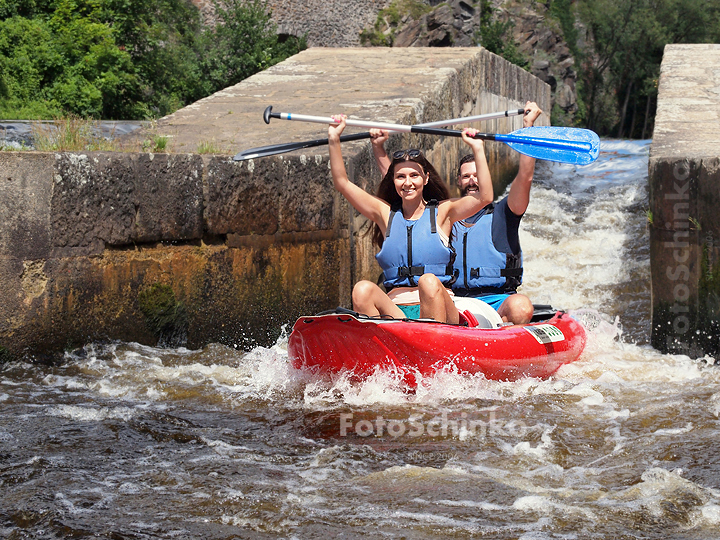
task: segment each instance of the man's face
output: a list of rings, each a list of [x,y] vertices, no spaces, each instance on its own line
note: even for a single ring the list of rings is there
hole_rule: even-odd
[[[458,186],[463,196],[471,192],[478,192],[478,187],[476,171],[476,166],[473,160],[462,165],[460,169],[460,174],[458,178]]]

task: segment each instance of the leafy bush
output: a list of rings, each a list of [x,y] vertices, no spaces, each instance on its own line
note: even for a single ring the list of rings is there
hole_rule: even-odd
[[[263,0],[230,0],[216,6],[219,22],[215,28],[202,29],[198,9],[188,0],[0,0],[0,117],[35,119],[71,114],[89,118],[122,119],[140,119],[162,116],[245,78],[306,48],[304,39],[292,38],[280,42],[270,21],[270,14]]]
[[[304,38],[289,37],[286,41],[280,42],[277,36],[264,0],[224,0],[222,4],[214,0],[218,24],[213,28],[208,29],[202,36],[202,45],[207,52],[200,60],[200,68],[204,83],[204,91],[208,94],[237,83],[250,76],[279,62],[305,48],[306,44]]]
[[[586,105],[579,118],[585,126],[603,135],[645,138],[651,136],[656,104],[659,73],[665,45],[671,43],[720,43],[720,4],[714,0],[576,0],[552,0],[550,11],[560,22],[566,40],[575,58],[578,71],[578,98]],[[591,50],[584,53],[578,50],[578,33],[574,25],[576,17],[589,28]]]

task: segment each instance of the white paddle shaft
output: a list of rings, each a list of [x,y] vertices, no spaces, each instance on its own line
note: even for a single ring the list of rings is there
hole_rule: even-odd
[[[435,127],[461,124],[484,120],[494,119],[522,114],[524,113],[524,109],[518,109],[473,116],[420,124],[414,126],[389,123],[376,122],[346,118],[346,125],[351,126],[400,132],[412,132],[412,127]],[[290,113],[271,113],[271,116],[286,120],[291,120],[327,124],[338,124],[330,117],[326,117],[300,114]]]

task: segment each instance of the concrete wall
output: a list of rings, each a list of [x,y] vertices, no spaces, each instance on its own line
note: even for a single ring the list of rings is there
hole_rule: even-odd
[[[228,156],[249,147],[326,137],[325,125],[274,120],[267,126],[261,118],[266,105],[273,104],[276,110],[326,116],[339,111],[363,119],[412,123],[517,108],[530,98],[549,109],[549,86],[483,49],[312,49],[161,120],[155,128],[132,137],[170,136],[170,153],[0,153],[0,293],[0,355],[43,354],[101,339],[131,340],[146,343],[185,344],[193,349],[212,341],[245,347],[273,342],[284,323],[291,323],[298,315],[349,304],[351,287],[360,278],[376,279],[379,273],[369,237],[362,235],[369,225],[332,189],[326,147],[237,163]],[[390,149],[411,146],[423,148],[442,173],[452,175],[458,156],[466,152],[459,138],[393,136]],[[379,181],[367,140],[342,146],[351,180],[372,191]],[[501,143],[487,143],[498,193],[514,173],[518,156]],[[478,124],[486,132],[509,132],[521,127],[520,117]],[[211,143],[226,155],[197,154],[199,149]]]
[[[658,108],[649,163],[651,231],[652,313],[652,345],[660,350],[685,354],[695,357],[720,354],[720,204],[720,51],[720,45],[669,45],[665,48],[659,84]]]

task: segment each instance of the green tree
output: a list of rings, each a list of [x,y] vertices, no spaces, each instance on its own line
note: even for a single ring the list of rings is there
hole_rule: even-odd
[[[720,5],[714,0],[578,0],[579,15],[590,29],[594,45],[592,55],[587,56],[582,69],[583,88],[586,94],[587,111],[586,126],[602,134],[623,137],[649,136],[656,101],[659,70],[665,45],[671,43],[692,43],[717,42],[720,37]]]
[[[188,103],[204,97],[202,79],[198,64],[198,56],[204,54],[200,44],[202,31],[199,12],[189,0],[107,0],[105,22],[112,27],[117,42],[121,48],[129,53],[140,82],[138,89],[140,94],[134,97],[145,113],[136,112],[135,116],[163,116]]]
[[[211,93],[237,83],[253,74],[265,69],[306,48],[305,38],[290,37],[283,42],[278,39],[275,25],[270,21],[271,14],[263,0],[226,0],[221,4],[214,0],[216,14],[218,21],[215,27],[206,31],[203,37],[206,52],[201,58],[200,65],[204,77],[206,93]]]
[[[306,46],[302,38],[279,39],[265,2],[260,0],[232,0],[216,7],[220,23],[214,28],[201,28],[199,11],[189,0],[0,0],[0,115],[7,118],[45,118],[68,113],[86,117],[114,119],[131,119],[161,116],[247,77],[294,54]]]
[[[84,117],[118,118],[126,115],[134,116],[133,103],[138,96],[139,81],[130,55],[117,44],[112,28],[103,21],[104,13],[101,0],[87,0],[81,3],[76,0],[57,0],[55,10],[49,22],[55,40],[67,64],[63,72],[56,77],[52,85],[45,92],[65,110]]]
[[[32,18],[39,14],[50,14],[53,10],[52,5],[55,0],[0,0],[0,21],[15,16],[19,16],[27,18]]]
[[[64,59],[61,51],[47,23],[37,19],[27,19],[17,16],[0,21],[0,70],[2,70],[2,83],[0,107],[0,115],[9,118],[15,117],[14,111],[24,111],[25,115],[36,117],[47,114],[52,115],[61,112],[61,106],[44,92],[63,71]]]

